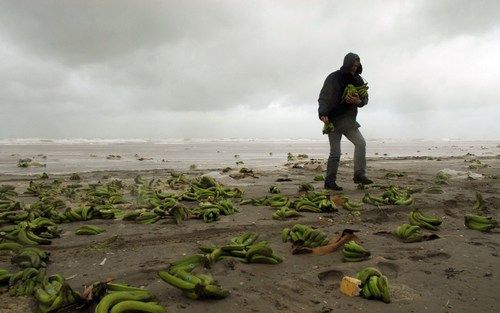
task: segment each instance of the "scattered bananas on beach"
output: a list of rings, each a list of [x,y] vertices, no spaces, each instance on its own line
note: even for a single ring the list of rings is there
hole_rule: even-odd
[[[202,274],[193,274],[193,270],[197,268],[198,266],[206,264],[207,258],[214,257],[213,262],[215,263],[220,257],[222,251],[221,248],[215,248],[212,252],[206,255],[200,254],[194,255],[175,262],[171,263],[168,271],[159,271],[158,274],[160,278],[169,284],[181,290],[188,298],[195,299],[221,299],[226,297],[229,295],[229,291],[221,287],[210,275]]]
[[[393,233],[399,238],[408,243],[422,241],[423,237],[422,231],[420,226],[407,224],[402,224],[395,229]]]
[[[36,247],[22,247],[17,250],[12,250],[18,252],[11,259],[11,263],[15,264],[21,268],[33,268],[38,269],[47,267],[47,263],[49,259],[49,253],[42,250]],[[6,243],[2,245],[9,245]]]
[[[325,180],[324,175],[320,174],[321,175],[317,175],[312,179],[315,181],[323,181]]]
[[[49,312],[56,312],[60,309],[65,307],[82,301],[80,294],[72,290],[70,286],[65,283],[65,279],[60,275],[56,274],[48,277],[44,277],[39,285],[35,288],[33,293],[39,304],[39,309],[42,313]]]
[[[231,238],[230,243],[221,247],[213,246],[203,246],[199,247],[201,251],[207,253],[206,257],[208,261],[209,265],[213,265],[212,259],[214,259],[213,255],[216,253],[217,259],[220,257],[231,257],[243,263],[254,263],[277,264],[282,262],[282,258],[274,253],[271,247],[269,246],[267,241],[257,241],[259,234],[250,232],[246,232],[236,237]]]
[[[403,188],[396,186],[389,186],[385,192],[379,197],[372,196],[368,193],[366,193],[362,200],[363,203],[377,205],[376,206],[393,204],[394,205],[410,205],[414,203],[414,200],[411,194],[416,191],[407,188]]]
[[[115,291],[108,289],[109,293],[101,298],[95,309],[95,313],[117,313],[134,312],[157,313],[164,313],[167,311],[164,307],[153,301],[153,296],[149,291],[136,288],[133,290],[119,290]]]
[[[355,241],[351,240],[345,244],[343,249],[342,252],[343,257],[343,261],[348,262],[357,262],[364,261],[370,258],[371,254],[371,252],[367,251],[367,250],[357,243]]]
[[[309,191],[301,196],[293,202],[291,206],[298,211],[311,212],[317,213],[330,212],[334,212],[338,211],[334,204],[331,200],[329,196],[330,196],[328,191],[322,191],[318,192],[314,191]]]
[[[274,185],[273,185],[269,187],[269,193],[276,194],[277,194],[281,193],[280,188]]]
[[[424,190],[425,193],[434,194],[442,194],[444,192],[441,186],[437,185],[435,185],[430,187],[429,187]]]
[[[473,214],[469,213],[470,214],[465,214],[464,221],[465,226],[471,229],[480,231],[487,232],[497,227],[497,221],[492,217]]]
[[[391,297],[390,286],[389,288],[387,277],[383,275],[378,269],[372,267],[368,267],[356,273],[356,278],[361,281],[361,289],[360,296],[367,299],[371,299],[380,300],[386,303],[390,303]]]
[[[284,228],[282,231],[282,241],[284,242],[291,241],[295,245],[313,248],[325,245],[329,242],[327,235],[318,229],[314,229],[308,226],[300,224],[296,224],[290,228]]]
[[[314,190],[314,186],[310,183],[306,183],[308,182],[305,183],[301,183],[299,186],[299,192],[303,191],[308,192],[308,191],[312,191]]]
[[[279,208],[272,214],[272,218],[275,219],[284,219],[293,217],[297,217],[302,216],[297,211],[289,208],[285,206],[284,206],[280,208]]]
[[[438,217],[427,215],[418,210],[413,210],[415,211],[410,212],[408,216],[409,224],[418,226],[422,228],[426,228],[432,230],[437,230],[439,225],[441,225],[442,221],[442,219]]]
[[[105,230],[99,227],[91,225],[86,225],[79,227],[75,232],[76,235],[96,235],[101,233],[105,231]]]

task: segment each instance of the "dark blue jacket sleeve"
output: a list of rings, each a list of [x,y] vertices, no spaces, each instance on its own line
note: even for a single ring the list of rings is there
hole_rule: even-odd
[[[318,101],[319,105],[318,111],[319,117],[324,116],[328,116],[334,108],[335,108],[339,105],[338,101],[340,93],[340,87],[338,81],[334,75],[329,75],[326,79],[324,83],[323,88],[321,89]]]

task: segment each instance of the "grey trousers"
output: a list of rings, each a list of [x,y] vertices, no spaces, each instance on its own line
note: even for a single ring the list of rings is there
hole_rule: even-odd
[[[327,168],[325,180],[325,184],[334,183],[336,179],[341,153],[341,141],[342,135],[345,135],[347,139],[353,143],[355,147],[354,150],[354,176],[359,177],[365,176],[366,170],[366,142],[358,128],[354,128],[344,131],[339,131],[336,129],[328,134],[330,146],[330,152],[327,164]]]

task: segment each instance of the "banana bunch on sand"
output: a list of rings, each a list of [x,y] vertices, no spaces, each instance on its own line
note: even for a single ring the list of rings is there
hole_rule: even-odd
[[[386,303],[390,303],[391,292],[388,283],[387,277],[383,275],[378,269],[372,267],[368,267],[356,273],[356,278],[361,281],[361,290],[360,294],[363,298],[370,299],[381,300]]]
[[[422,241],[423,236],[422,231],[420,226],[407,224],[403,224],[399,226],[393,232],[395,236],[407,243],[414,242]]]
[[[15,255],[11,259],[11,263],[16,265],[22,268],[33,268],[38,269],[47,267],[47,263],[49,260],[49,253],[42,250],[36,247],[28,247],[20,245],[17,243],[12,242],[8,243],[4,243],[0,244],[0,250],[8,250],[15,251]]]
[[[38,283],[33,293],[39,304],[39,309],[41,313],[50,312],[55,312],[59,309],[82,301],[80,294],[72,290],[70,286],[65,283],[65,279],[61,275],[57,274],[48,277],[44,276],[40,279],[38,274]]]
[[[272,214],[272,218],[275,219],[284,219],[293,217],[297,217],[301,216],[297,211],[289,208],[285,206],[279,208]]]
[[[296,224],[291,228],[284,228],[282,231],[282,241],[284,242],[291,241],[295,245],[313,248],[321,246],[328,244],[329,240],[326,234],[318,229],[314,229],[308,226],[300,224]]]
[[[442,219],[438,217],[429,215],[427,215],[418,210],[415,210],[410,212],[408,216],[409,222],[411,225],[415,225],[424,228],[432,230],[437,230],[439,225],[441,225],[442,221]]]
[[[371,254],[372,253],[368,251],[363,247],[354,241],[352,240],[345,244],[343,249],[342,252],[343,257],[343,261],[348,262],[357,262],[366,260],[370,258]]]
[[[259,234],[250,232],[246,232],[236,237],[231,238],[230,243],[221,247],[213,246],[201,246],[200,250],[207,253],[207,257],[208,263],[215,263],[211,260],[217,259],[220,257],[232,257],[243,263],[252,263],[275,264],[282,263],[282,258],[274,253],[273,249],[270,247],[267,241],[257,241]],[[216,258],[214,257],[214,253],[219,256]]]
[[[390,186],[380,197],[372,196],[368,193],[366,193],[362,200],[363,203],[375,205],[379,206],[382,205],[394,204],[395,205],[409,205],[414,203],[413,197],[411,196],[413,191],[409,189],[395,186]]]
[[[123,284],[108,284],[107,294],[101,298],[95,309],[95,313],[118,313],[133,312],[156,313],[164,313],[167,311],[164,307],[153,301],[153,296],[149,291]]]
[[[316,213],[329,212],[336,212],[337,210],[334,204],[329,197],[329,193],[326,191],[317,192],[313,191],[310,191],[300,196],[292,205],[297,211],[312,212]]]
[[[496,227],[497,227],[497,221],[492,217],[473,214],[465,214],[464,221],[465,226],[471,229],[480,231],[487,232]]]
[[[202,274],[192,274],[193,270],[206,262],[206,256],[202,254],[197,254],[172,263],[168,271],[159,271],[158,274],[161,279],[171,285],[179,289],[188,297],[192,299],[204,299],[208,298],[219,299],[227,297],[229,295],[229,291],[221,287],[210,275]]]
[[[76,236],[77,235],[97,235],[105,231],[105,230],[97,226],[91,225],[84,225],[80,227],[75,231]]]
[[[229,188],[224,186],[216,181],[213,177],[207,176],[202,176],[202,177],[195,179],[191,182],[189,190],[181,194],[179,197],[180,200],[195,201],[202,201],[207,199],[232,198],[240,198],[244,191],[236,187]]]
[[[0,228],[0,234],[3,240],[8,241],[12,241],[17,242],[23,245],[33,246],[40,245],[47,245],[51,243],[51,240],[45,237],[55,238],[53,237],[58,236],[60,231],[55,228],[51,228],[53,232],[47,231],[41,232],[38,234],[34,233],[37,229],[40,231],[44,228],[31,227],[29,223],[24,221],[14,225],[7,225]]]
[[[279,207],[290,206],[291,203],[289,198],[286,196],[280,193],[276,194],[274,194],[270,196],[265,196],[261,198],[257,198],[245,199],[240,201],[240,205],[251,204],[255,206],[269,206],[279,208]]]

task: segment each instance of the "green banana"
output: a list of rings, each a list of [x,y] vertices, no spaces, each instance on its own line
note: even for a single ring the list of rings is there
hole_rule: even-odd
[[[378,276],[370,276],[367,283],[369,289],[372,296],[378,299],[379,298],[381,298],[382,294],[378,286],[378,282],[379,278]]]
[[[365,284],[370,276],[375,276],[379,277],[383,275],[381,273],[378,269],[371,267],[367,267],[356,274],[356,278],[360,280],[363,283],[361,284]]]
[[[112,307],[110,313],[117,313],[134,312],[157,313],[165,313],[166,309],[162,306],[154,302],[144,302],[129,300],[124,301],[120,302]]]
[[[382,275],[378,280],[378,287],[382,294],[381,297],[382,301],[386,303],[390,303],[391,300],[389,299],[391,298],[390,294],[390,290],[386,276],[384,276]]]
[[[187,282],[165,271],[159,271],[158,274],[160,278],[171,285],[184,291],[194,291],[196,285],[190,282]]]
[[[145,290],[140,288],[131,286],[123,283],[112,282],[108,282],[106,285],[108,291],[114,291],[112,292],[119,291],[145,291]]]
[[[108,313],[111,308],[118,303],[129,300],[142,301],[147,301],[152,299],[152,295],[147,291],[118,291],[107,295],[102,298],[98,304],[95,309],[95,313]]]

